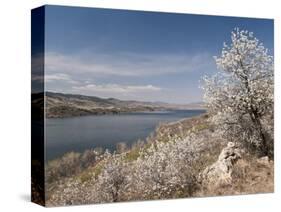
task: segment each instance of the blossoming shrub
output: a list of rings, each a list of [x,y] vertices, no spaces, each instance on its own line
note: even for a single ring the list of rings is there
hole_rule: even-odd
[[[182,140],[176,138],[166,142],[156,141],[147,148],[142,148],[137,159],[133,161],[126,161],[126,153],[118,154],[110,154],[107,159],[100,174],[97,179],[92,181],[92,191],[91,202],[110,202],[136,200],[144,200],[170,198],[185,197],[192,196],[193,192],[198,188],[197,179],[198,174],[206,166],[201,164],[202,154],[213,149],[218,146],[219,141],[212,138],[212,134],[208,129],[198,134],[191,133],[191,135]]]

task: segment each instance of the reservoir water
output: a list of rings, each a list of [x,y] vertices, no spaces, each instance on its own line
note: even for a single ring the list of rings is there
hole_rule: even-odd
[[[154,131],[158,124],[162,123],[175,121],[180,119],[199,115],[205,112],[205,110],[175,110],[173,111],[141,112],[113,115],[87,116],[67,118],[49,119],[46,120],[46,159],[49,160],[57,158],[70,151],[81,152],[87,149],[98,147],[106,148],[112,151],[115,149],[117,143],[124,142],[129,146],[139,139],[145,139],[148,135]]]

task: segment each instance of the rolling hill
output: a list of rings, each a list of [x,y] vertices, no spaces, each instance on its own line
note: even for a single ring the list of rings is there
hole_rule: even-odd
[[[113,98],[102,98],[94,96],[89,96],[74,94],[67,94],[61,93],[47,92],[45,93],[46,105],[46,114],[47,118],[58,118],[78,116],[91,115],[114,114],[134,112],[141,112],[156,111],[167,110],[200,109],[204,109],[204,104],[199,102],[200,103],[193,103],[184,105],[176,104],[172,104],[161,102],[148,102],[129,100],[121,100]],[[41,107],[43,107],[42,101],[37,99],[35,94],[33,94],[32,99],[32,104],[40,104]],[[41,95],[36,95],[38,96],[43,96]]]

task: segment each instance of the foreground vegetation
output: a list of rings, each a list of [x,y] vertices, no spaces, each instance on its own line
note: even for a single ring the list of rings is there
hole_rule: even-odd
[[[155,132],[145,141],[139,141],[130,149],[123,148],[124,152],[109,153],[108,151],[103,152],[101,149],[89,150],[82,153],[69,153],[59,159],[50,162],[46,168],[47,180],[46,186],[47,192],[47,205],[52,206],[76,204],[96,203],[141,200],[172,198],[179,198],[201,196],[240,194],[273,192],[273,162],[269,160],[260,164],[258,157],[252,155],[248,152],[242,153],[242,159],[238,161],[232,173],[232,182],[214,186],[207,186],[200,181],[200,174],[209,166],[216,162],[222,149],[226,146],[227,142],[217,134],[213,126],[208,120],[207,114],[196,117],[182,120],[172,123],[160,125]]]

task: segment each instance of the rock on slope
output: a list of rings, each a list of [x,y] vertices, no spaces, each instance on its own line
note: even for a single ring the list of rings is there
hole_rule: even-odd
[[[205,169],[201,174],[200,172],[199,178],[203,185],[206,186],[218,186],[231,183],[232,179],[232,174],[235,163],[241,158],[240,150],[237,147],[233,142],[229,142],[226,147],[222,150],[219,156],[217,161],[213,164]]]
[[[227,147],[223,148],[219,156],[217,161],[211,165],[206,167],[199,175],[198,179],[200,184],[200,189],[195,196],[206,196],[229,195],[248,194],[267,193],[274,192],[274,161],[269,159],[268,157],[256,158],[256,156],[245,152],[242,154],[243,151],[238,148],[233,142],[229,142]]]

